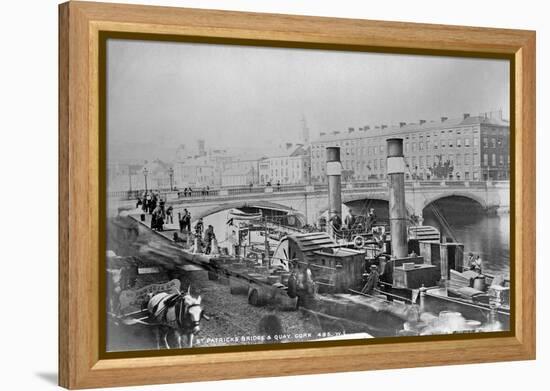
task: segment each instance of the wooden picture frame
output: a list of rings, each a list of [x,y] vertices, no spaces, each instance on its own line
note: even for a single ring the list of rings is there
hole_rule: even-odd
[[[59,350],[59,385],[69,388],[85,388],[304,374],[531,359],[535,357],[535,32],[517,30],[281,15],[82,2],[70,2],[59,5]],[[124,358],[103,358],[100,349],[101,294],[103,287],[100,280],[101,239],[105,234],[98,211],[103,210],[105,201],[100,195],[102,175],[101,160],[105,158],[100,141],[101,104],[99,76],[100,36],[103,31],[139,34],[156,34],[164,40],[187,37],[207,42],[211,40],[237,41],[270,46],[332,48],[350,50],[508,58],[512,63],[512,89],[511,134],[513,138],[512,246],[514,288],[512,292],[515,314],[512,331],[504,336],[462,339],[458,338],[404,339],[389,343],[308,345],[286,348],[177,355]]]

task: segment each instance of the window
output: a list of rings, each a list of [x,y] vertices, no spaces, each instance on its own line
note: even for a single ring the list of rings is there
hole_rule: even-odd
[[[483,144],[484,148],[488,148],[489,144],[488,146],[488,139],[489,138],[485,137],[483,139]]]
[[[470,140],[469,138],[465,138],[464,141],[464,146],[466,147],[470,147]]]
[[[465,166],[469,166],[471,163],[470,156],[471,155],[467,153],[465,154],[464,155],[464,164]]]
[[[496,140],[495,138],[491,138],[491,144],[492,148],[496,148]]]
[[[474,153],[474,159],[473,163],[475,166],[479,166],[480,162],[479,161],[479,155],[478,153]]]
[[[413,153],[416,152],[416,142],[413,142],[412,145],[412,151]]]
[[[462,157],[461,154],[456,154],[456,164],[457,166],[461,166],[462,164],[462,160],[461,162]]]
[[[457,147],[461,147],[462,146],[462,142],[461,138],[457,138],[457,142],[456,145]]]
[[[499,157],[499,165],[502,166],[504,165],[504,157],[505,156],[501,155]]]
[[[451,148],[453,147],[453,139],[449,139],[449,146],[448,144],[449,148]]]
[[[445,148],[446,144],[446,142],[443,138],[440,143],[441,147],[441,148]]]
[[[426,166],[429,167],[431,166],[431,156],[429,155],[427,156],[426,157]]]
[[[474,137],[473,142],[474,147],[480,146],[479,145],[479,137],[475,136],[477,137]]]
[[[485,153],[483,155],[483,164],[484,166],[488,166],[489,162],[488,164],[488,155],[489,154]]]
[[[423,142],[419,142],[419,149],[421,152],[424,148],[424,144]]]
[[[496,154],[493,153],[492,156],[491,162],[492,160],[492,166],[496,166]]]
[[[473,179],[475,180],[479,180],[479,174],[478,172],[474,172],[473,175]]]
[[[424,168],[424,158],[425,157],[421,156],[419,158],[419,166],[420,168]]]
[[[374,159],[374,168],[375,170],[378,169],[378,159]]]

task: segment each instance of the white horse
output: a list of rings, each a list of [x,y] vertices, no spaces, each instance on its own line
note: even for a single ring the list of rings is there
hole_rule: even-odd
[[[171,294],[163,292],[153,295],[150,299],[147,306],[151,321],[154,325],[155,333],[157,344],[157,348],[160,349],[160,344],[161,334],[163,334],[164,345],[167,349],[171,349],[168,343],[168,335],[172,330],[176,337],[179,349],[184,347],[182,343],[184,335],[187,339],[187,347],[193,347],[194,336],[200,332],[200,321],[203,319],[209,320],[201,305],[201,297],[193,297],[190,292],[190,286],[185,294],[179,293]]]

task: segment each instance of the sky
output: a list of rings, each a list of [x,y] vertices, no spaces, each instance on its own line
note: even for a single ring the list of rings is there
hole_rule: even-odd
[[[205,139],[207,148],[220,148],[266,146],[299,141],[304,117],[313,140],[322,132],[386,124],[458,117],[465,113],[477,114],[502,109],[505,119],[509,116],[509,62],[502,60],[299,49],[123,40],[109,39],[107,47],[107,121],[108,145],[142,143],[168,148],[182,144],[193,146],[199,138]]]

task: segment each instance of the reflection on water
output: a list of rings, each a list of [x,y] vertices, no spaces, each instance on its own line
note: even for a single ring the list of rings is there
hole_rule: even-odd
[[[470,251],[482,257],[484,270],[491,274],[502,274],[509,275],[509,259],[510,218],[508,214],[502,215],[490,215],[479,206],[471,201],[463,198],[455,197],[451,199],[444,199],[436,202],[436,206],[451,228],[452,233],[447,232],[443,225],[435,216],[430,206],[424,210],[424,225],[434,226],[441,230],[443,235],[451,237],[464,244],[465,258]]]

